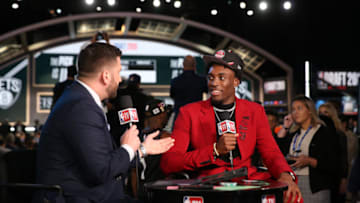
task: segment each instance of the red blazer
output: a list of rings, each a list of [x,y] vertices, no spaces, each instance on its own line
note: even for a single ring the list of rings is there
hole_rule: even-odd
[[[169,151],[162,155],[161,162],[161,168],[165,174],[173,173],[187,170],[190,171],[197,171],[201,177],[222,172],[226,170],[231,170],[231,166],[226,162],[220,159],[215,159],[213,153],[213,145],[217,140],[215,115],[210,100],[206,100],[189,104],[181,108],[174,126],[172,136],[175,140],[175,144]],[[256,103],[240,99],[236,99],[236,107],[235,111],[236,129],[239,134],[237,141],[241,156],[234,159],[234,169],[240,168],[246,166],[248,169],[248,179],[267,179],[271,177],[279,178],[281,172],[288,172],[292,171],[278,147],[271,133],[267,118],[262,106]],[[251,157],[256,147],[260,153],[264,163],[268,169],[269,173],[258,173],[256,168],[251,165]]]

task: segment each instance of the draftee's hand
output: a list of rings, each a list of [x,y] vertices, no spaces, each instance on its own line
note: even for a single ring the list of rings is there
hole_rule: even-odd
[[[302,196],[300,190],[298,186],[293,180],[291,176],[291,175],[286,172],[280,174],[280,178],[277,180],[280,182],[282,182],[288,185],[288,188],[284,195],[284,203],[289,203],[287,202],[293,203],[297,203],[301,202],[302,198]]]
[[[145,149],[147,154],[152,155],[160,154],[165,152],[169,150],[174,144],[174,139],[170,137],[163,138],[159,139],[154,139],[155,137],[159,135],[159,131],[157,131],[148,135],[143,143]]]
[[[138,136],[139,132],[136,125],[132,125],[129,129],[125,131],[123,135],[121,137],[120,141],[121,145],[126,144],[130,146],[134,151],[135,152],[137,151],[140,145],[140,140]]]
[[[237,141],[238,134],[228,133],[226,133],[221,136],[220,137],[216,145],[216,150],[220,153],[218,154],[222,155],[229,153],[231,150],[235,149],[236,145],[236,141]]]

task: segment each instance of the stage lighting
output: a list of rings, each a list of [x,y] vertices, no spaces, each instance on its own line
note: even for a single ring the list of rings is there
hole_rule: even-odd
[[[137,13],[141,13],[142,11],[143,10],[139,7],[137,7],[136,10]]]
[[[159,7],[161,4],[160,0],[153,0],[153,6],[155,7]]]
[[[62,9],[58,8],[57,7],[56,12],[57,14],[61,14],[62,13]]]
[[[240,2],[239,6],[240,6],[241,9],[245,9],[246,7],[246,3],[244,2]]]
[[[218,14],[218,10],[216,9],[212,9],[211,11],[211,15],[215,15],[214,16]]]
[[[286,10],[290,10],[292,7],[292,3],[289,1],[285,1],[283,4],[283,8]]]
[[[265,10],[268,8],[268,3],[264,1],[263,1],[259,3],[259,9],[264,11]]]
[[[254,11],[252,10],[248,10],[247,13],[248,16],[253,16],[254,15]]]
[[[85,3],[88,5],[92,5],[94,2],[94,0],[85,0]]]
[[[16,3],[12,3],[12,8],[15,10],[19,8],[19,4],[15,2]]]
[[[182,3],[180,2],[182,1],[176,0],[174,3],[174,7],[176,8],[180,8]]]
[[[101,6],[97,6],[96,9],[96,11],[101,12],[102,11],[102,7]]]
[[[114,6],[116,2],[115,0],[107,0],[107,4],[110,6]]]

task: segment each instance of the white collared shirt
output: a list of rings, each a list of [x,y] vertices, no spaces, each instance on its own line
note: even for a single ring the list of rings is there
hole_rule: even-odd
[[[81,80],[77,79],[76,80],[77,82],[87,89],[87,90],[101,110],[103,111],[103,107],[99,96],[93,89],[83,82]],[[122,147],[127,151],[129,155],[130,161],[134,158],[135,154],[134,150],[127,144],[124,144],[120,146]],[[106,116],[104,113],[105,120],[107,121]]]

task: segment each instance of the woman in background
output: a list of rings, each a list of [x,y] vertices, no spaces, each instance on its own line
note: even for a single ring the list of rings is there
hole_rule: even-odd
[[[294,162],[289,166],[293,167],[294,171],[298,177],[298,185],[303,195],[304,201],[308,203],[327,202],[331,202],[331,188],[334,183],[332,177],[336,174],[337,170],[334,160],[337,157],[335,148],[336,146],[336,136],[325,126],[323,121],[320,120],[317,114],[314,103],[311,99],[304,96],[298,96],[293,99],[291,106],[292,106],[291,115],[294,122],[294,126],[291,130],[292,133],[288,133],[288,136],[292,137],[289,149],[289,153],[288,160]]]

